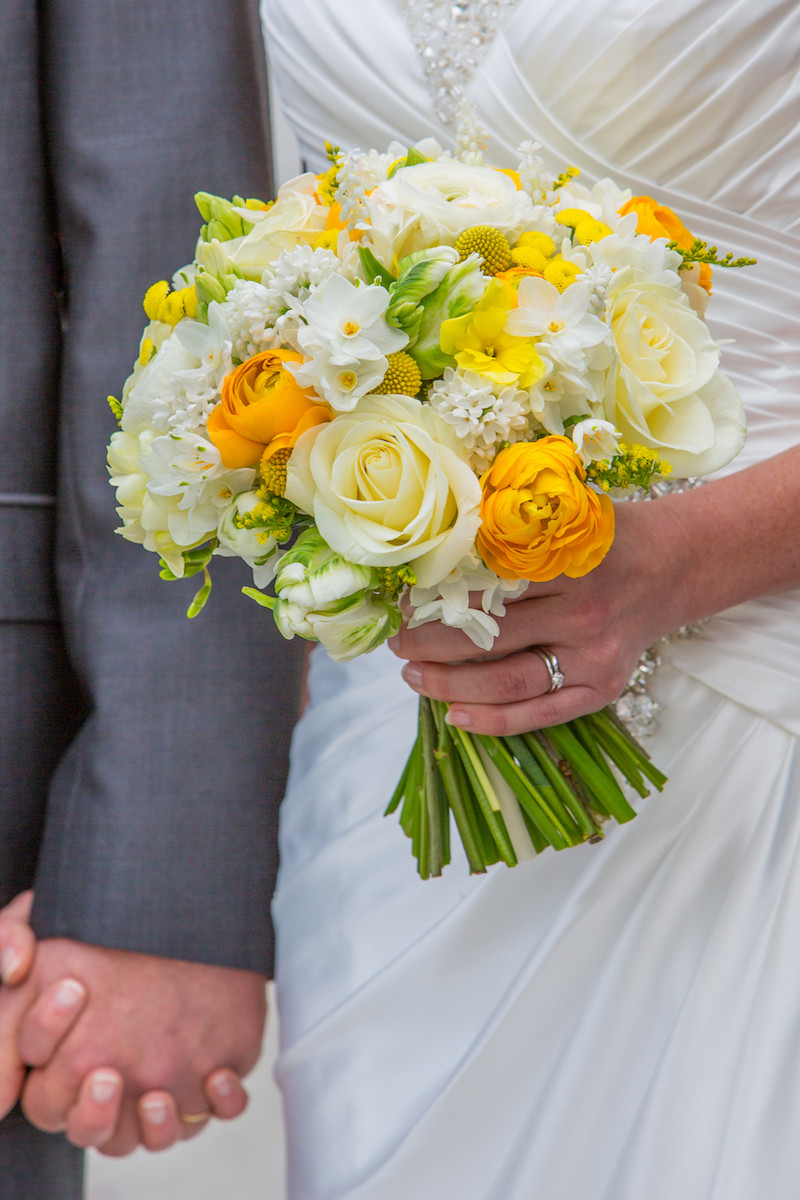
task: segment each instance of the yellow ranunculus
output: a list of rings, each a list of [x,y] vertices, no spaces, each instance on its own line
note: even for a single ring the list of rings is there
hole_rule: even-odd
[[[503,449],[482,478],[481,524],[476,545],[486,564],[502,578],[547,581],[561,574],[580,578],[598,565],[612,545],[614,534],[614,507],[609,498],[590,489],[585,482],[585,473],[570,437],[547,436],[534,443],[517,443]]]
[[[648,236],[652,239],[665,237],[682,248],[687,249],[691,247],[694,240],[693,236],[672,209],[659,203],[649,196],[634,196],[618,211],[622,217],[634,211],[637,217],[637,232]],[[704,262],[700,267],[698,282],[709,294],[711,290],[712,274],[711,267]]]
[[[284,364],[288,362],[302,363],[302,356],[290,350],[270,350],[254,356],[229,373],[223,381],[221,401],[212,411],[208,420],[208,436],[217,448],[225,466],[229,468],[240,468],[254,466],[266,451],[271,455],[280,449],[293,446],[299,436],[308,429],[331,419],[331,410],[299,386]]]

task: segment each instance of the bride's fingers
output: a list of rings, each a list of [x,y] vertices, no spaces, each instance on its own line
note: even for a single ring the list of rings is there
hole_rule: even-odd
[[[35,938],[28,922],[33,898],[33,891],[27,891],[19,895],[0,912],[0,984],[15,985],[21,983],[28,974],[32,966],[35,950]]]
[[[88,998],[87,988],[79,981],[68,977],[53,984],[44,991],[27,1013],[19,1031],[18,1040],[19,1053],[25,1063],[33,1067],[41,1067],[50,1061],[60,1042],[70,1030],[85,1006]]]
[[[433,699],[453,703],[492,705],[507,705],[541,696],[550,691],[553,680],[544,659],[534,651],[527,649],[501,658],[451,665],[432,662],[410,662],[402,668],[403,677],[412,689]],[[557,648],[553,652],[556,656],[560,670],[569,678],[569,657]]]
[[[598,710],[604,706],[606,700],[590,687],[578,685],[573,687],[566,687],[559,691],[516,703],[498,705],[466,704],[460,702],[449,709],[446,718],[448,723],[475,733],[497,736],[506,736],[523,733],[562,723]]]

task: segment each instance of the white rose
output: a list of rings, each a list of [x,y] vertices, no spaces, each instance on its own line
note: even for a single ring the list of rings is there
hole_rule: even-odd
[[[276,201],[270,208],[263,210],[236,208],[235,212],[254,225],[246,235],[225,242],[225,249],[230,259],[246,278],[260,282],[263,270],[272,266],[281,253],[303,243],[312,243],[325,229],[328,209],[320,205],[315,197],[316,177],[309,173],[289,181],[280,188]]]
[[[393,177],[377,187],[365,202],[372,226],[392,239],[394,252],[400,258],[414,251],[439,244],[452,245],[462,231],[474,225],[489,224],[514,241],[533,218],[533,205],[527,194],[517,189],[510,177],[490,167],[468,165],[455,161],[441,161],[400,168]]]
[[[429,407],[410,397],[392,395],[364,397],[352,412],[338,415],[322,429],[310,430],[298,440],[288,464],[286,497],[313,516],[324,540],[349,561],[387,568],[411,562],[420,586],[432,586],[444,578],[473,546],[478,527],[481,490],[475,474],[467,464],[457,436]]]
[[[618,426],[625,441],[647,445],[657,450],[672,466],[676,477],[710,473],[728,463],[743,446],[746,427],[742,403],[732,384],[718,368],[720,352],[703,321],[698,318],[671,271],[655,277],[629,266],[619,269],[609,287],[606,318],[613,335],[619,361],[609,373],[605,399],[606,416]]]

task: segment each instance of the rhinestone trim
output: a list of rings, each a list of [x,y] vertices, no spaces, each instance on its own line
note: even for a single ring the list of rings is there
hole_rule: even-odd
[[[446,124],[454,123],[460,97],[520,0],[398,0],[398,5],[409,26],[415,47],[422,61],[427,83],[439,118]]]

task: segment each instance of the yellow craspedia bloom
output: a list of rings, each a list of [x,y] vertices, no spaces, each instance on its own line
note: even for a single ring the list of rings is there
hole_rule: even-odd
[[[493,276],[509,268],[512,262],[510,245],[507,238],[500,231],[489,225],[477,225],[464,230],[455,241],[455,248],[458,252],[462,262],[472,253],[477,253],[482,259],[481,269],[485,275]]]
[[[534,247],[522,246],[515,246],[511,252],[511,258],[514,265],[532,271],[542,274],[548,261],[548,257],[541,251]]]
[[[594,218],[583,209],[564,209],[556,215],[556,221],[561,224],[572,229],[574,240],[581,244],[587,244],[601,240],[611,234],[611,229],[604,223]]]
[[[517,443],[503,448],[482,478],[481,524],[477,537],[477,547],[486,564],[502,578],[546,581],[563,574],[575,578],[585,575],[602,561],[614,539],[614,507],[610,499],[587,486],[585,472],[570,437],[548,436],[532,443]]]
[[[581,272],[579,267],[575,264],[563,259],[559,256],[549,261],[542,273],[545,279],[562,292],[570,285]]]
[[[388,367],[383,380],[378,386],[372,389],[373,394],[401,394],[416,397],[422,385],[422,378],[420,368],[414,359],[406,351],[400,351],[388,355]]]
[[[527,231],[521,234],[515,245],[514,249],[527,249],[539,251],[544,257],[550,257],[556,253],[556,247],[554,241],[545,233],[538,231]]]
[[[143,303],[144,310],[149,320],[154,321],[159,319],[158,314],[161,305],[167,297],[170,291],[170,284],[165,280],[161,280],[151,286],[146,292]]]
[[[259,463],[259,473],[267,491],[275,495],[284,496],[287,478],[287,465],[293,449],[287,446],[277,450],[270,455],[266,450]]]
[[[145,336],[141,343],[138,361],[141,366],[146,366],[156,352],[155,344],[151,338]]]

